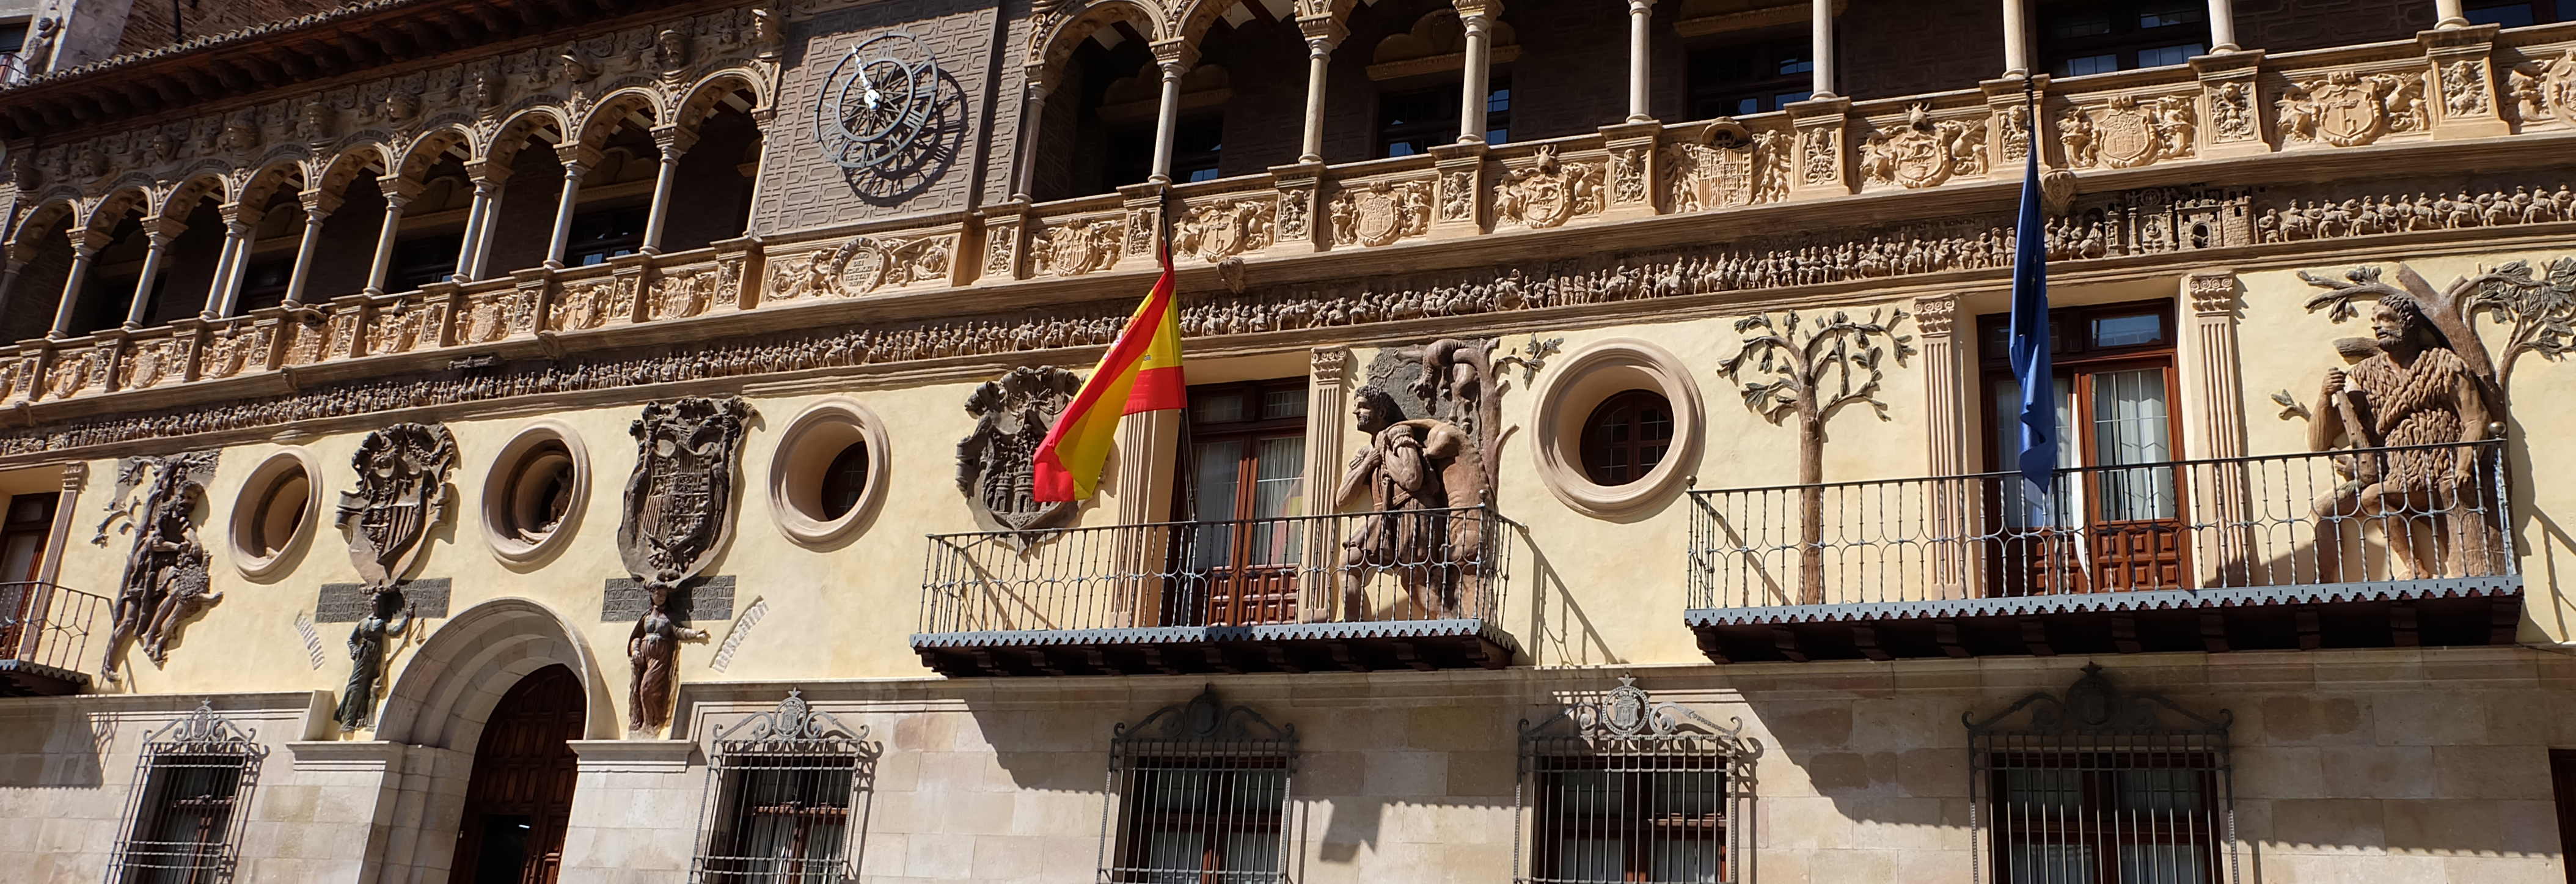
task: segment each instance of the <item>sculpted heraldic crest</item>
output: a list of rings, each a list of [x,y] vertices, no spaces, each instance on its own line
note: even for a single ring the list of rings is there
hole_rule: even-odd
[[[626,501],[618,541],[623,563],[636,579],[658,595],[701,573],[730,535],[733,491],[741,441],[752,408],[738,396],[720,399],[691,397],[649,404],[629,429],[639,446],[636,466],[625,490]]]
[[[347,535],[353,563],[369,589],[382,590],[398,582],[419,557],[429,527],[443,520],[446,502],[445,482],[457,458],[457,446],[444,426],[403,422],[375,431],[364,439],[352,461],[357,473],[357,489],[341,493],[337,523]]]
[[[1049,366],[1016,368],[998,380],[979,385],[964,405],[976,422],[974,432],[958,442],[956,481],[978,522],[988,530],[1011,532],[1026,542],[1032,533],[1055,526],[1073,513],[1074,503],[1041,503],[1034,499],[1033,457],[1052,425],[1080,389],[1081,379],[1070,371]]]

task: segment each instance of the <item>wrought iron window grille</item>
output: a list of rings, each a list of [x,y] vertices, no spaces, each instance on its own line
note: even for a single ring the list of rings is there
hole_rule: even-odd
[[[1761,742],[1744,736],[1740,718],[1721,726],[1685,706],[1656,700],[1623,675],[1618,686],[1595,700],[1570,704],[1535,725],[1524,719],[1519,726],[1519,780],[1515,790],[1516,817],[1536,831],[1515,839],[1514,879],[1521,884],[1592,884],[1596,882],[1658,882],[1664,884],[1729,884],[1738,881],[1745,832],[1733,823],[1750,810]],[[1523,844],[1531,862],[1523,868]]]
[[[1211,684],[1191,701],[1162,708],[1133,724],[1120,723],[1114,732],[1106,786],[1098,880],[1104,884],[1275,884],[1284,880],[1289,854],[1288,812],[1297,741],[1295,725],[1278,726],[1244,705],[1224,707]]]
[[[268,749],[256,741],[256,732],[242,729],[212,709],[210,701],[203,701],[195,711],[145,736],[125,814],[126,838],[117,847],[107,879],[126,884],[216,884],[233,880],[238,862],[237,852],[254,784]]]
[[[1971,745],[1972,884],[1990,867],[1995,882],[2207,884],[2239,881],[2228,733],[2233,713],[2222,709],[2214,719],[2193,713],[2154,693],[2123,694],[2090,663],[2062,696],[2037,691],[1982,721],[1964,712]]]
[[[852,728],[829,713],[815,709],[793,689],[777,706],[717,732],[711,746],[698,845],[692,861],[690,881],[700,884],[826,884],[853,879],[857,866],[858,833],[865,831],[876,766],[883,744],[867,742],[867,726]]]

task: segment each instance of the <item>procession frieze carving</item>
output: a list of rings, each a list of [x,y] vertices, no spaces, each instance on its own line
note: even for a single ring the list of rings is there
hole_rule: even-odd
[[[1034,497],[1033,457],[1055,421],[1082,386],[1078,376],[1059,367],[1017,367],[999,379],[979,385],[968,397],[964,409],[976,421],[974,430],[956,445],[956,483],[978,523],[989,530],[1009,532],[1023,546],[1034,541],[1036,533],[1062,524],[1077,508],[1070,502],[1038,502]]]
[[[2184,96],[2166,96],[2142,102],[2131,95],[2117,95],[2101,106],[2072,105],[2060,117],[2059,134],[2069,167],[2084,169],[2103,165],[2117,170],[2149,165],[2163,158],[2189,158],[2195,153],[2196,115],[2191,98]]]
[[[1954,177],[1974,177],[1987,173],[1986,145],[1987,123],[1983,120],[1935,120],[1927,105],[1917,104],[1909,108],[1904,122],[1893,128],[1872,132],[1861,145],[1863,171],[1872,182],[1915,189],[1940,185]]]
[[[1333,240],[1336,245],[1378,246],[1426,233],[1432,219],[1431,182],[1419,180],[1395,181],[1382,179],[1363,183],[1346,183],[1333,198],[1330,209]]]
[[[1785,142],[1788,136],[1772,130],[1753,134],[1732,119],[1721,119],[1704,126],[1697,137],[1663,146],[1663,190],[1666,209],[1674,214],[1775,202],[1787,197],[1789,168]]]
[[[1218,200],[1185,206],[1174,220],[1173,247],[1175,252],[1197,256],[1210,263],[1269,247],[1276,237],[1279,197],[1264,194],[1257,196]]]
[[[1033,237],[1032,254],[1037,272],[1065,276],[1077,276],[1108,268],[1117,262],[1128,237],[1128,220],[1123,216],[1102,216],[1086,218],[1069,219],[1047,225]],[[1151,231],[1140,231],[1149,237]]]
[[[367,434],[351,461],[357,477],[355,490],[341,492],[335,522],[346,534],[353,563],[367,588],[381,592],[403,579],[425,548],[428,532],[446,518],[447,478],[458,457],[457,445],[447,428],[436,424],[398,423]]]
[[[1597,160],[1562,161],[1552,147],[1542,147],[1526,167],[1508,168],[1496,184],[1494,201],[1495,217],[1534,229],[1559,227],[1575,216],[1599,214],[1604,208],[1604,162]]]
[[[2284,141],[2295,143],[2319,142],[2338,147],[2367,145],[2388,133],[2420,131],[2429,125],[2424,95],[2425,75],[2418,73],[2365,75],[2350,70],[2330,72],[2326,77],[2295,84],[2275,103]]]
[[[2517,186],[2510,193],[2500,189],[2477,193],[2394,195],[2333,201],[2292,202],[2284,208],[2264,210],[2256,223],[2261,242],[2274,243],[2418,231],[2507,226],[2576,219],[2576,192],[2562,182],[2555,191]]]

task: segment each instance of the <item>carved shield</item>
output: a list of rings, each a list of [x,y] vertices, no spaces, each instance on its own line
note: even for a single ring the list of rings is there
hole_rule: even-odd
[[[1526,223],[1533,227],[1551,227],[1561,223],[1573,214],[1573,200],[1564,174],[1559,172],[1530,177],[1522,192]]]
[[[1726,208],[1752,204],[1753,198],[1753,150],[1692,145],[1686,150],[1694,171],[1688,185],[1694,187],[1700,206],[1705,209]]]
[[[720,399],[692,397],[650,404],[630,428],[639,445],[637,463],[626,489],[626,504],[618,538],[622,560],[632,575],[642,583],[673,586],[702,572],[729,538],[732,522],[730,510],[744,424],[753,412],[739,396]]]
[[[1230,207],[1214,214],[1204,234],[1206,239],[1200,250],[1201,254],[1211,256],[1223,256],[1236,254],[1244,248],[1247,237],[1243,211],[1238,207]]]
[[[427,529],[442,520],[446,504],[445,481],[458,455],[454,440],[444,426],[403,422],[374,432],[365,437],[352,461],[358,476],[355,490],[341,493],[337,522],[347,536],[352,562],[369,588],[388,588],[404,577],[423,549]]]
[[[2571,126],[2576,126],[2576,50],[2571,50],[2560,60],[2553,62],[2540,86],[2545,101],[2561,121]]]
[[[2148,118],[2132,109],[2126,109],[2115,106],[2104,111],[2096,121],[2095,138],[2102,157],[2112,168],[2128,168],[2154,161],[2161,142]]]
[[[1936,185],[1947,179],[1950,169],[1950,161],[1941,139],[1930,133],[1908,129],[1891,139],[1888,144],[1893,153],[1892,176],[1905,187],[1914,188]]]
[[[1088,224],[1075,224],[1056,229],[1050,244],[1050,266],[1060,275],[1080,274],[1090,271],[1095,249],[1095,230]]]
[[[1394,241],[1401,232],[1401,208],[1395,192],[1370,189],[1357,192],[1353,200],[1356,232],[1358,240],[1365,245],[1378,246]]]
[[[2318,107],[2318,131],[2323,139],[2338,146],[2352,146],[2365,143],[2375,137],[2386,123],[2385,108],[2370,86],[2362,83],[2330,83],[2312,93]]]
[[[1049,429],[1080,388],[1080,378],[1065,369],[1050,367],[1016,368],[1001,379],[981,385],[969,397],[965,409],[977,420],[974,432],[957,444],[957,483],[978,522],[989,530],[1011,532],[1022,545],[1034,540],[1033,533],[1055,526],[1075,512],[1075,504],[1037,502],[1033,495],[1033,457]]]

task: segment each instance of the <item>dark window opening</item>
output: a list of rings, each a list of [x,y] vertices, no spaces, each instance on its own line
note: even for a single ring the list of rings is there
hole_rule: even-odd
[[[2198,0],[2114,0],[2110,2],[2052,3],[2039,7],[2039,44],[2044,61],[2054,76],[2074,76],[2180,64],[2207,51],[2209,36],[2206,5]]]
[[[8,24],[0,24],[0,54],[15,54],[22,50],[29,31],[29,25],[24,21]]]
[[[644,231],[649,222],[650,208],[641,205],[580,211],[571,220],[565,258],[567,266],[586,266],[604,263],[610,258],[634,254],[640,249]]]
[[[237,314],[259,309],[282,305],[289,284],[295,259],[290,255],[266,260],[254,260],[244,271],[241,293],[237,308]]]
[[[1171,180],[1175,182],[1207,181],[1219,177],[1219,162],[1223,138],[1223,118],[1219,115],[1190,115],[1176,121],[1172,155]],[[1128,126],[1110,132],[1106,162],[1107,185],[1101,190],[1148,181],[1151,175],[1156,135],[1153,123],[1140,126]]]
[[[2509,28],[2563,22],[2576,21],[2576,0],[2482,0],[2469,0],[2464,7],[2465,17],[2474,25],[2494,24]]]
[[[876,744],[866,742],[866,727],[851,728],[792,693],[775,710],[744,720],[720,733],[709,756],[708,829],[703,831],[691,881],[701,884],[761,884],[842,881],[853,873],[851,830],[865,818],[863,800],[872,784]]]
[[[1623,485],[1640,480],[1657,467],[1670,448],[1674,429],[1671,405],[1661,394],[1643,390],[1632,390],[1612,396],[1594,410],[1584,425],[1580,451],[1588,477],[1596,484],[1607,486]]]
[[[821,495],[822,513],[827,520],[837,520],[855,508],[867,486],[870,469],[868,445],[863,441],[853,443],[839,453],[827,468]]]
[[[1811,98],[1813,63],[1809,38],[1769,40],[1695,50],[1688,55],[1687,68],[1690,100],[1694,118],[1747,115],[1780,110],[1784,105]]]
[[[447,280],[454,274],[463,244],[463,232],[414,237],[397,242],[388,276],[387,290],[394,292],[414,290],[426,283]]]
[[[1384,94],[1379,98],[1378,157],[1412,156],[1427,153],[1432,146],[1456,143],[1460,116],[1461,86],[1453,84]],[[1490,144],[1506,144],[1510,133],[1511,85],[1507,76],[1489,79],[1485,140]]]

